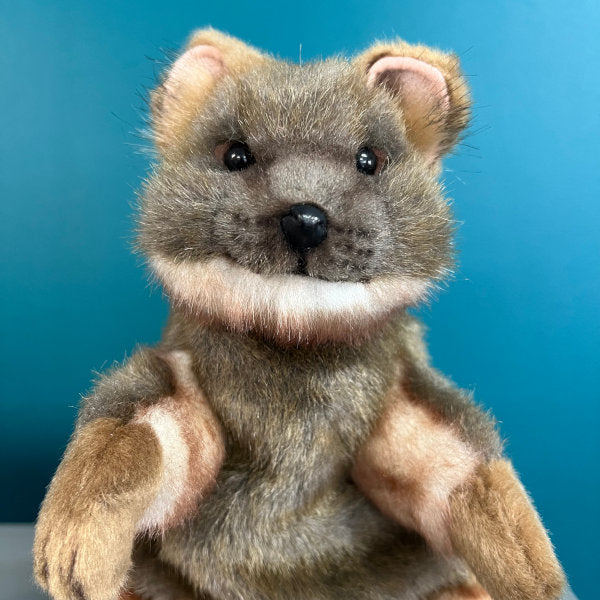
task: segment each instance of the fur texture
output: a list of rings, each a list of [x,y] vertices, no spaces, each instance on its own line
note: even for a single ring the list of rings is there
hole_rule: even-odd
[[[423,152],[433,154],[434,158],[439,158],[455,144],[460,134],[469,121],[471,100],[469,90],[461,71],[458,57],[454,54],[447,54],[422,45],[411,45],[401,41],[394,44],[386,43],[375,44],[357,59],[362,69],[373,75],[372,79],[381,83],[390,89],[403,109],[402,114],[408,134],[413,144]],[[428,110],[422,110],[413,102],[408,108],[403,101],[403,87],[408,87],[405,82],[397,79],[397,69],[387,67],[377,66],[379,61],[398,57],[420,61],[442,74],[446,85],[446,93],[435,86],[429,100],[418,90],[420,104],[426,106]],[[440,102],[440,95],[448,102]],[[420,83],[413,82],[418,88]]]
[[[547,537],[525,492],[502,456],[502,446],[492,418],[430,365],[419,324],[404,312],[447,276],[453,260],[451,212],[438,179],[440,157],[451,148],[468,120],[469,95],[455,56],[407,43],[378,44],[354,60],[331,59],[300,66],[278,61],[211,29],[196,33],[152,96],[154,132],[160,156],[140,195],[139,246],[172,302],[172,312],[159,347],[139,350],[127,363],[111,370],[83,400],[73,439],[51,485],[38,522],[35,547],[36,579],[59,600],[115,600],[121,593],[146,600],[476,600],[556,600],[563,577]],[[297,204],[313,204],[327,217],[327,237],[308,251],[293,250],[281,229],[281,219]],[[244,170],[229,171],[224,156],[233,141],[253,156]],[[357,168],[357,154],[366,148],[379,160],[372,174]]]
[[[244,329],[253,321],[262,332],[280,341],[339,341],[362,335],[385,318],[422,298],[426,289],[445,276],[451,265],[451,223],[447,202],[428,165],[409,147],[394,99],[382,89],[367,86],[367,75],[354,65],[338,60],[301,67],[284,63],[260,63],[246,75],[236,78],[224,75],[213,96],[198,107],[193,125],[194,143],[182,157],[185,141],[180,139],[178,154],[167,154],[146,187],[140,214],[140,248],[149,256],[156,275],[177,302],[225,325]],[[298,203],[314,203],[326,210],[329,224],[327,240],[302,258],[289,249],[279,224],[282,214]],[[214,150],[223,140],[248,140],[257,163],[245,172],[231,173],[221,166]],[[256,275],[272,279],[307,273],[312,291],[299,297],[293,293],[295,278],[289,278],[290,295],[281,292],[275,302],[267,284],[259,295],[242,280],[259,280]],[[375,179],[356,172],[354,154],[364,145],[385,149],[386,167]],[[345,290],[345,306],[323,313],[341,283],[372,284],[359,294],[368,298],[357,306]],[[242,298],[228,280],[225,293],[216,295],[226,305],[222,308],[209,296],[218,281],[230,272],[229,263],[238,271],[239,290],[248,290]],[[231,293],[243,304],[243,312],[226,297]],[[215,254],[219,257],[221,269],[214,269]],[[345,113],[336,109],[343,104]]]
[[[455,493],[451,499],[451,535],[454,546],[476,571],[493,598],[516,600],[523,598],[558,598],[564,586],[564,576],[545,531],[510,463],[505,460],[498,460],[479,468],[474,479]]]
[[[473,583],[454,587],[450,587],[434,593],[428,600],[492,600],[491,596],[479,584],[475,582]]]
[[[198,107],[208,98],[219,76],[226,73],[232,76],[239,76],[255,65],[269,59],[255,50],[233,38],[211,29],[207,29],[196,33],[191,37],[188,46],[191,51],[176,61],[160,86],[152,93],[151,102],[153,114],[153,128],[157,147],[164,153],[175,152],[180,145],[176,142],[188,135],[191,122],[195,115]]]
[[[34,572],[38,582],[56,598],[114,600],[120,592],[131,564],[131,547],[138,523],[149,499],[156,495],[159,486],[161,457],[159,444],[147,424],[123,424],[115,419],[105,418],[96,420],[80,430],[72,441],[55,476],[42,506],[37,524],[34,551]]]
[[[384,513],[405,526],[417,531],[439,552],[450,554],[453,550],[448,531],[448,520],[450,511],[449,500],[451,493],[469,479],[481,459],[472,448],[461,440],[457,432],[445,422],[441,421],[423,407],[411,402],[402,390],[393,389],[387,406],[370,436],[357,455],[352,474],[354,480],[360,488]]]
[[[136,415],[133,423],[147,423],[153,430],[161,445],[162,459],[161,484],[154,501],[146,510],[137,526],[138,530],[163,530],[180,522],[197,508],[199,500],[212,489],[224,457],[224,442],[221,427],[198,387],[191,371],[190,356],[183,352],[173,352],[165,356],[176,382],[175,393],[152,406],[141,410]]]
[[[93,418],[86,422],[84,414],[52,483],[39,515],[34,548],[34,569],[38,582],[56,598],[113,600],[122,588],[132,564],[131,553],[135,535],[154,534],[179,523],[195,511],[201,498],[213,487],[225,452],[221,427],[198,388],[191,373],[188,355],[180,352],[158,354],[141,351],[126,366],[100,382],[94,399],[103,405],[105,416]],[[119,404],[134,391],[134,385],[144,383],[145,400],[156,399],[152,405],[124,403],[127,408],[110,410],[110,397],[117,399]],[[142,379],[149,364],[160,367],[153,375],[154,382]],[[168,391],[170,396],[162,397],[161,392]]]
[[[415,303],[426,295],[429,285],[427,281],[408,276],[382,277],[365,283],[349,282],[334,283],[300,275],[261,275],[240,267],[230,261],[222,259],[211,259],[203,263],[174,262],[158,257],[152,260],[153,269],[168,290],[173,300],[197,319],[209,323],[226,323],[227,327],[241,333],[255,330],[284,344],[317,343],[324,341],[351,342],[365,337],[401,308]]]

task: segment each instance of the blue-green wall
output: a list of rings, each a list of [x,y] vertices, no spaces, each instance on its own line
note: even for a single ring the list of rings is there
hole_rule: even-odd
[[[458,51],[475,94],[475,118],[470,136],[449,161],[444,175],[460,222],[461,267],[456,280],[423,315],[431,328],[430,340],[435,363],[494,411],[508,440],[508,451],[536,501],[579,596],[593,598],[599,550],[600,302],[600,78],[600,3],[593,1],[408,1],[283,3],[143,1],[128,2],[0,0],[0,172],[1,296],[0,363],[2,482],[0,520],[32,520],[70,432],[79,394],[88,388],[91,372],[123,358],[137,342],[156,341],[167,311],[158,292],[153,295],[129,250],[133,195],[148,164],[145,140],[135,133],[142,124],[145,89],[153,84],[165,51],[178,48],[191,29],[210,24],[288,59],[297,60],[301,43],[303,59],[362,49],[375,38],[399,36]]]

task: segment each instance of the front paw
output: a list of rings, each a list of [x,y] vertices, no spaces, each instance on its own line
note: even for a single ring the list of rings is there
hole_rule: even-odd
[[[50,510],[40,516],[37,528],[34,549],[34,574],[39,584],[56,600],[116,600],[124,584],[131,561],[130,557],[135,533],[135,527],[130,515],[97,506],[84,515],[70,516],[59,515]]]
[[[559,598],[566,582],[545,530],[523,487],[508,461],[498,460],[486,465],[481,465],[472,481],[457,492],[451,499],[452,520],[451,533],[453,545],[464,557],[493,598],[505,600],[555,600]]]
[[[131,562],[130,556],[138,524],[145,509],[155,496],[160,482],[161,451],[157,440],[149,426],[141,424],[122,424],[114,419],[99,419],[81,429],[73,439],[55,476],[42,506],[38,520],[34,545],[34,573],[39,585],[57,600],[116,600],[125,581]]]

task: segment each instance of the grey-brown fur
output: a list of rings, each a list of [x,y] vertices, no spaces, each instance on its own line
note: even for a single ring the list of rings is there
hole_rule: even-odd
[[[160,252],[179,259],[199,260],[215,254],[228,256],[243,266],[262,274],[290,274],[298,271],[298,258],[287,247],[279,226],[280,215],[295,203],[315,203],[327,211],[330,223],[327,241],[307,255],[307,272],[312,276],[331,281],[368,281],[378,274],[400,274],[442,278],[451,264],[451,221],[446,199],[431,172],[407,142],[392,98],[382,90],[365,88],[362,73],[344,61],[330,61],[302,66],[273,62],[253,70],[241,79],[226,79],[193,124],[193,146],[185,157],[166,157],[151,176],[143,193],[140,220],[140,248],[147,254]],[[227,140],[246,140],[257,159],[252,169],[230,174],[214,155],[214,147]],[[376,179],[356,172],[354,155],[364,145],[385,149],[390,162]]]
[[[403,357],[402,339],[404,330],[402,321],[387,328],[380,336],[358,348],[329,346],[321,349],[277,349],[259,339],[198,329],[191,331],[186,323],[174,319],[167,334],[167,341],[198,349],[196,371],[227,431],[228,458],[215,491],[191,525],[165,537],[162,554],[170,561],[183,563],[186,574],[202,588],[211,585],[215,572],[225,573],[225,594],[222,579],[213,583],[215,596],[238,598],[358,598],[381,599],[426,597],[424,592],[437,589],[445,579],[458,582],[469,573],[459,561],[448,561],[432,555],[419,538],[389,522],[358,492],[348,475],[357,446],[370,430],[381,409],[382,399],[393,381]],[[477,442],[487,447],[496,440],[490,430]]]
[[[472,573],[460,556],[447,557],[432,551],[423,538],[386,517],[361,493],[350,476],[356,453],[372,432],[394,386],[400,381],[407,395],[445,423],[487,463],[501,457],[501,444],[492,419],[430,366],[419,324],[400,309],[361,343],[328,342],[298,346],[281,345],[255,331],[231,332],[226,322],[203,324],[181,305],[174,309],[158,349],[141,349],[122,367],[111,370],[82,402],[78,430],[104,416],[127,423],[138,409],[173,395],[177,378],[164,356],[179,349],[191,356],[193,376],[223,428],[226,456],[213,491],[182,525],[166,530],[157,540],[138,539],[127,585],[142,597],[154,600],[185,598],[224,600],[426,600],[439,591],[472,581]],[[300,66],[268,60],[243,73],[223,77],[194,115],[178,148],[165,150],[144,187],[139,211],[139,247],[146,255],[200,263],[217,255],[264,276],[299,274],[333,282],[368,282],[381,276],[412,276],[433,281],[443,279],[452,264],[452,221],[435,166],[425,160],[410,141],[395,97],[382,87],[368,87],[362,64],[333,60]],[[279,224],[281,215],[298,202],[318,205],[329,215],[327,241],[307,253],[304,266],[286,243]],[[228,172],[215,153],[215,147],[232,139],[247,142],[257,163],[245,171]],[[382,149],[388,162],[377,177],[357,173],[354,154],[363,145]],[[462,105],[460,122],[449,122],[443,144],[455,139],[466,115]],[[153,105],[160,112],[166,92],[163,85]]]
[[[185,317],[175,313],[166,331],[161,348],[194,350],[194,370],[203,389],[224,426],[227,437],[227,457],[213,494],[203,503],[196,517],[179,528],[167,532],[155,546],[155,558],[139,551],[141,570],[146,574],[154,559],[157,570],[176,567],[199,592],[208,592],[216,598],[322,599],[347,598],[416,600],[448,584],[466,581],[470,572],[460,560],[435,556],[418,536],[392,523],[361,495],[349,477],[353,455],[378,416],[386,392],[398,375],[398,364],[409,364],[410,357],[402,341],[415,330],[412,320],[405,317],[390,325],[378,336],[360,346],[327,345],[321,348],[278,348],[259,338],[191,326]],[[133,393],[139,379],[128,363],[123,370],[113,372],[112,380],[103,380],[101,388],[84,400],[79,425],[83,426],[88,419],[111,415],[128,419],[137,402]],[[497,437],[483,415],[472,404],[469,408],[481,421],[479,437],[471,440],[480,447],[497,447]],[[144,591],[148,579],[136,574],[131,581]],[[133,357],[141,374],[147,363]],[[464,403],[458,391],[454,393],[455,402]],[[168,376],[156,389],[169,384]]]
[[[465,581],[470,573],[459,559],[449,560],[434,556],[419,537],[385,519],[358,491],[349,477],[353,455],[379,415],[385,395],[398,374],[398,364],[411,373],[419,369],[432,401],[440,407],[459,406],[452,416],[473,444],[491,454],[498,453],[499,441],[491,423],[468,399],[414,356],[413,346],[421,345],[414,320],[402,317],[368,342],[359,346],[326,345],[320,348],[279,348],[260,338],[193,326],[180,314],[172,316],[160,348],[193,350],[195,374],[227,434],[227,457],[214,492],[202,505],[196,517],[180,528],[167,532],[158,544],[157,557],[144,556],[145,573],[153,559],[158,570],[177,567],[199,592],[210,592],[215,598],[324,599],[337,598],[418,599],[449,583]],[[128,418],[139,402],[136,388],[150,358],[141,359],[146,350],[111,377],[102,381],[96,392],[84,400],[79,425],[101,416]],[[168,389],[170,378],[166,372],[163,380],[155,379],[155,394],[147,392],[146,400]],[[132,583],[144,581],[143,576],[134,575]]]
[[[125,365],[114,367],[99,377],[95,384],[93,392],[82,400],[76,426],[80,427],[84,424],[100,417],[118,418],[128,422],[132,418],[136,409],[142,406],[151,404],[163,397],[172,396],[175,390],[175,380],[170,368],[157,351],[151,348],[141,348],[132,355]]]

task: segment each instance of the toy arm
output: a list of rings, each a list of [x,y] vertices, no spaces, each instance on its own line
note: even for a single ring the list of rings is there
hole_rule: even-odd
[[[212,487],[223,458],[223,442],[220,426],[195,382],[185,353],[140,350],[127,364],[103,377],[92,394],[84,401],[76,429],[42,505],[36,528],[34,548],[34,571],[38,584],[58,600],[115,600],[124,584],[131,561],[131,552],[136,534],[159,532],[179,522],[194,510],[202,496]]]
[[[406,356],[402,381],[391,391],[386,408],[366,443],[359,449],[353,469],[354,481],[383,513],[405,526],[417,531],[440,553],[461,555],[494,600],[554,600],[560,597],[564,584],[564,577],[547,535],[529,498],[508,460],[502,457],[500,444],[492,421],[471,402],[470,397],[457,389],[426,363],[425,354]]]

